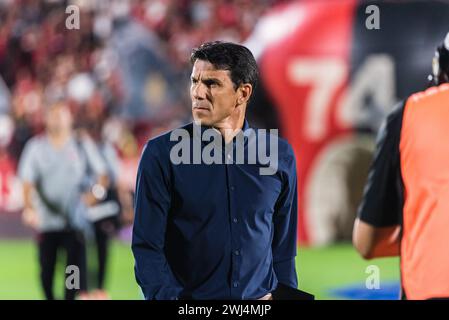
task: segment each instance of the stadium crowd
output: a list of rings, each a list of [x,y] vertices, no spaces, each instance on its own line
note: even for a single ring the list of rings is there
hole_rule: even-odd
[[[189,58],[191,49],[208,40],[226,40],[241,43],[249,36],[258,19],[268,7],[283,1],[267,0],[254,2],[249,0],[131,0],[91,1],[26,0],[1,0],[0,5],[0,215],[20,213],[23,206],[22,187],[17,175],[18,165],[26,143],[33,137],[45,131],[45,108],[58,101],[63,101],[69,106],[74,119],[74,128],[88,133],[93,140],[109,142],[118,153],[119,165],[117,183],[120,191],[133,195],[138,160],[143,145],[150,138],[191,119],[190,104],[187,89],[190,71]],[[72,12],[66,9],[71,5],[75,5],[79,12],[79,29],[69,29],[65,22]],[[146,47],[145,56],[138,56],[141,51],[127,52],[130,46],[123,43],[133,43],[137,48]],[[132,221],[132,212],[124,212],[125,225]],[[132,204],[130,197],[121,197],[131,203],[122,207],[129,209]],[[144,72],[142,79],[134,72],[136,68]],[[136,82],[143,87],[136,90]],[[149,64],[157,67],[145,68]]]
[[[135,165],[142,146],[148,138],[175,125],[180,121],[188,121],[190,115],[188,97],[185,86],[190,71],[189,54],[192,48],[207,40],[220,39],[241,42],[248,37],[257,20],[268,7],[281,1],[222,0],[218,1],[168,0],[73,1],[37,0],[0,1],[0,112],[2,119],[0,163],[2,173],[15,167],[25,144],[30,138],[43,130],[43,110],[50,101],[63,98],[68,101],[76,119],[76,127],[89,128],[91,133],[103,133],[104,138],[110,140],[117,149],[124,166],[123,172],[130,172]],[[164,116],[153,116],[150,111],[142,117],[128,116],[129,89],[125,88],[121,57],[117,57],[110,43],[122,21],[130,21],[144,27],[145,32],[153,37],[158,58],[171,67],[171,72],[180,84],[173,89],[181,88],[176,100],[166,98],[161,93],[162,105],[172,111]],[[80,30],[70,30],[64,24],[69,15],[65,9],[73,3],[80,9]],[[157,96],[162,90],[157,83],[145,88]],[[128,173],[120,177],[133,189],[133,182]],[[3,182],[2,193],[8,192],[8,188]],[[164,110],[158,108],[159,114],[164,114]],[[150,103],[143,108],[151,109]]]

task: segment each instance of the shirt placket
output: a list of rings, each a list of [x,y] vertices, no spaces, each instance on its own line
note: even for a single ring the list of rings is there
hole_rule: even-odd
[[[231,277],[230,281],[231,293],[232,298],[237,299],[241,297],[242,288],[240,280],[240,273],[242,254],[241,248],[239,224],[240,224],[240,217],[235,209],[235,205],[237,200],[237,188],[233,173],[235,164],[234,163],[230,152],[225,149],[225,163],[227,182],[227,186],[229,197],[229,213],[231,236]]]

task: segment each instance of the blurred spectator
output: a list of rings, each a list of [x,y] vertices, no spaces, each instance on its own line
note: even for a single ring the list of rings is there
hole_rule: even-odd
[[[6,115],[0,115],[0,214],[3,212],[13,212],[19,209],[22,204],[22,199],[20,190],[21,186],[15,175],[16,166],[15,162],[8,152],[8,147],[9,147],[14,129],[14,124],[10,117]]]
[[[97,204],[103,197],[108,184],[105,165],[94,143],[85,134],[78,138],[74,133],[72,125],[72,117],[68,105],[63,101],[50,104],[45,113],[45,134],[35,137],[27,142],[23,154],[20,159],[19,169],[20,177],[23,183],[24,204],[23,219],[25,224],[33,228],[38,232],[37,243],[39,251],[40,274],[41,282],[46,298],[50,300],[54,299],[53,287],[56,259],[60,248],[66,251],[67,259],[67,265],[74,265],[79,268],[80,280],[80,287],[78,291],[66,286],[65,299],[74,299],[77,294],[85,294],[87,289],[85,247],[84,233],[86,229],[86,212],[88,208]],[[86,183],[86,177],[89,168],[95,178],[92,186]]]
[[[10,106],[10,93],[8,89],[1,76],[0,77],[0,114],[4,114],[8,112],[9,112]]]

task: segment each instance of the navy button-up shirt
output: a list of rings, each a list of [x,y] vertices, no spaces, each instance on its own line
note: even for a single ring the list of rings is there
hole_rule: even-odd
[[[257,299],[275,290],[278,283],[297,288],[297,279],[295,265],[297,217],[297,188],[295,159],[292,148],[285,140],[275,137],[278,144],[278,161],[276,174],[262,176],[259,169],[268,166],[259,161],[240,163],[232,160],[227,149],[236,147],[236,140],[220,149],[222,164],[173,164],[169,154],[178,141],[170,141],[170,132],[150,140],[145,146],[138,169],[135,204],[135,219],[133,231],[132,249],[135,257],[135,275],[146,299]],[[191,123],[183,127],[189,134],[191,147],[195,138],[193,133],[197,127]],[[251,139],[245,136],[244,144],[245,151],[260,138],[256,133]],[[245,120],[243,131],[251,130]],[[208,144],[200,141],[202,149]]]

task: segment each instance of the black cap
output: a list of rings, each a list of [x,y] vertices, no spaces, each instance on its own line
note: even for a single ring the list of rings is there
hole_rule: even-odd
[[[432,74],[428,76],[431,83],[431,85],[438,85],[449,82],[449,32],[445,38],[442,44],[438,46],[435,52],[432,62]]]

